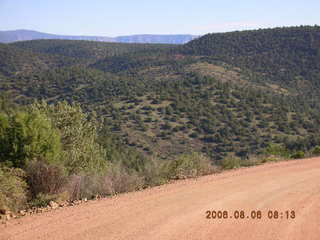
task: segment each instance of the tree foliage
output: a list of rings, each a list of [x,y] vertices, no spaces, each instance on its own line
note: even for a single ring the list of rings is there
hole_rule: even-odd
[[[60,136],[53,126],[51,121],[44,115],[36,112],[17,112],[11,115],[3,114],[5,113],[0,114],[0,161],[15,167],[24,167],[28,161],[35,159],[40,159],[49,163],[59,161],[61,144],[60,146]]]
[[[82,171],[92,171],[102,169],[105,163],[105,152],[97,142],[99,125],[94,114],[90,115],[83,112],[79,104],[70,105],[66,102],[61,102],[55,105],[48,105],[45,101],[35,103],[30,107],[34,111],[38,111],[52,119],[55,128],[59,130],[61,137],[62,152],[60,157],[63,159],[65,167],[67,168],[70,173],[74,173]]]

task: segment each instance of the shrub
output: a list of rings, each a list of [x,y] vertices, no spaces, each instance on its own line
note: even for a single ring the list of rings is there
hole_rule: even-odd
[[[124,167],[120,162],[115,164],[110,164],[104,172],[100,172],[87,174],[80,174],[71,176],[68,187],[68,191],[70,195],[71,199],[92,198],[97,195],[102,196],[107,196],[125,192],[129,192],[142,189],[144,186],[144,178],[137,173],[136,171],[132,170],[130,171]]]
[[[144,187],[161,185],[167,182],[168,181],[167,176],[168,174],[167,163],[155,158],[151,158],[146,162],[144,172],[143,170],[144,182]]]
[[[25,181],[23,179],[24,172],[20,169],[19,169],[0,168],[0,209],[6,209],[15,211],[19,209],[23,208],[26,201],[26,193],[27,185]]]
[[[262,158],[262,163],[272,162],[276,162],[281,160],[284,159],[278,156],[272,155],[268,155],[270,156],[266,156]]]
[[[62,166],[56,165],[51,165],[47,164],[42,161],[33,161],[28,164],[26,168],[26,174],[27,180],[32,197],[36,197],[40,194],[47,194],[51,195],[55,194],[60,193],[67,182],[67,178],[65,170]]]
[[[231,155],[226,156],[221,162],[221,167],[224,169],[230,169],[239,168],[241,165],[241,160],[240,158],[230,154]]]
[[[195,177],[205,175],[214,172],[214,169],[209,159],[203,155],[202,155],[198,153],[192,153],[190,154],[183,154],[177,157],[168,164],[168,178],[173,179],[182,179]]]
[[[246,159],[241,162],[241,166],[243,166],[248,167],[257,165],[261,164],[264,160],[265,159],[263,155],[262,156],[252,155],[250,156]]]
[[[144,171],[145,165],[147,161],[147,160],[141,153],[136,150],[128,148],[122,148],[122,153],[119,157],[121,158],[113,160],[116,164],[117,160],[121,165],[121,166],[126,168],[127,169],[133,170],[140,173]]]
[[[112,195],[125,192],[129,192],[142,189],[144,185],[144,178],[137,173],[136,171],[132,170],[130,171],[124,167],[120,164],[112,164],[107,170],[104,179],[104,190],[105,194],[109,195],[110,194]]]
[[[293,159],[299,159],[304,158],[305,154],[303,151],[298,151],[294,153],[291,155],[292,160]]]
[[[313,154],[318,155],[320,154],[320,146],[316,146],[312,151]]]
[[[269,144],[267,148],[265,149],[264,153],[267,155],[273,155],[282,157],[287,158],[291,157],[290,156],[290,154],[288,150],[283,146],[279,144]]]
[[[56,201],[57,197],[57,195],[51,194],[39,193],[38,195],[31,200],[28,204],[29,207],[45,207],[49,205],[50,201]]]
[[[92,174],[82,174],[74,175],[70,176],[69,184],[68,185],[67,190],[69,194],[71,200],[74,200],[86,198],[92,198],[97,195],[102,195],[103,191],[103,177],[97,174],[96,174],[90,173]]]

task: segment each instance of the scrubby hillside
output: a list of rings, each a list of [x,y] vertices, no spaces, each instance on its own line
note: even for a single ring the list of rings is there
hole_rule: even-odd
[[[163,49],[169,47],[169,45],[161,44],[137,44],[109,43],[88,41],[70,40],[35,40],[31,41],[26,41],[18,42],[10,44],[19,48],[32,51],[38,53],[52,54],[57,55],[76,58],[78,59],[85,60],[85,59],[92,62],[104,58],[112,56],[117,56],[125,53],[146,51],[152,49]]]
[[[250,155],[263,152],[269,143],[285,144],[294,150],[310,150],[317,142],[319,115],[317,104],[320,95],[317,87],[319,83],[318,71],[319,27],[293,27],[206,35],[183,46],[99,43],[79,41],[46,40],[22,42],[7,46],[36,56],[49,56],[46,62],[51,68],[41,68],[41,64],[33,66],[35,71],[24,71],[18,76],[13,69],[0,86],[3,91],[8,91],[18,103],[30,103],[34,99],[47,99],[50,103],[63,100],[80,102],[87,111],[95,110],[106,119],[107,125],[127,144],[150,156],[157,155],[166,158],[176,154],[188,151],[204,152],[214,160],[220,160],[232,153],[244,158]],[[71,65],[67,62],[57,66],[51,58],[65,60],[67,56],[74,61]],[[7,54],[4,58],[10,57],[9,66],[15,67],[19,61]]]
[[[319,91],[320,85],[320,26],[305,26],[303,27],[294,27],[284,28],[266,29],[250,31],[210,34],[190,42],[182,47],[182,52],[187,54],[207,56],[211,58],[231,64],[238,67],[247,69],[261,74],[261,78],[265,77],[283,86],[290,87],[296,92],[305,93],[315,88]]]
[[[70,66],[75,64],[74,59],[66,57],[67,58],[61,58],[51,55],[44,54],[40,54],[30,51],[21,49],[10,45],[4,44],[0,44],[0,73],[7,76],[12,77],[16,75],[25,75],[31,72],[38,71],[65,66]]]

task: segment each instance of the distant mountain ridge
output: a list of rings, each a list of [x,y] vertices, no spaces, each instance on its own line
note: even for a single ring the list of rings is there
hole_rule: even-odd
[[[12,42],[23,41],[41,39],[54,39],[77,40],[83,40],[103,42],[109,42],[132,43],[152,43],[175,44],[183,44],[188,42],[198,37],[194,35],[182,35],[184,34],[176,35],[151,35],[153,34],[135,35],[114,37],[94,36],[81,36],[61,35],[51,34],[30,30],[13,30],[9,31],[0,31],[0,43],[10,43]]]

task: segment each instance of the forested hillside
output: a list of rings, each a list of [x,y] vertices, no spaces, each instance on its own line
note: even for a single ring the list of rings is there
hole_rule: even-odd
[[[169,47],[169,45],[161,44],[156,45],[150,44],[136,44],[110,43],[96,42],[90,41],[68,40],[35,40],[31,41],[27,41],[17,42],[9,45],[15,46],[21,49],[28,50],[38,53],[58,55],[63,56],[76,58],[80,60],[85,60],[93,62],[107,57],[121,55],[125,53],[147,51],[151,49],[161,49]]]
[[[266,78],[273,81],[282,86],[289,87],[294,91],[300,93],[308,93],[314,89],[319,91],[320,87],[320,26],[305,26],[301,27],[280,28],[272,29],[265,29],[253,31],[248,31],[213,34],[209,34],[193,41],[187,44],[182,47],[182,52],[188,54],[205,56],[234,65],[241,68],[256,72],[261,74],[260,78]]]
[[[25,75],[31,72],[44,70],[52,68],[57,68],[65,66],[70,66],[77,63],[71,58],[63,58],[51,55],[42,54],[38,54],[27,50],[17,48],[10,45],[0,44],[0,73],[7,76],[21,75],[19,74]]]
[[[183,46],[104,43],[81,41],[55,40],[41,40],[21,42],[8,45],[1,45],[1,72],[4,76],[0,89],[9,93],[16,102],[24,104],[30,103],[35,99],[45,99],[51,104],[65,99],[69,102],[79,102],[86,111],[96,111],[105,121],[113,132],[127,144],[148,156],[160,156],[165,158],[188,151],[202,152],[215,161],[219,161],[231,153],[243,158],[253,154],[261,154],[270,143],[284,144],[295,151],[308,150],[316,145],[318,133],[319,117],[318,103],[319,97],[319,67],[320,27],[302,27],[282,28],[214,34],[209,34]]]

